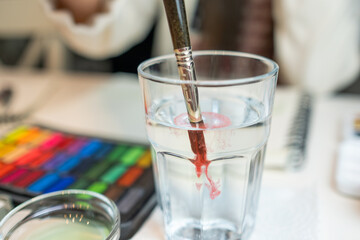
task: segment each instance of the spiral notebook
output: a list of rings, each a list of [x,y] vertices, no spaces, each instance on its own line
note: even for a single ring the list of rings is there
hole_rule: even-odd
[[[271,126],[271,131],[268,142],[266,158],[265,159],[265,167],[268,168],[278,169],[297,170],[301,169],[304,165],[305,161],[306,150],[312,105],[312,96],[308,93],[296,88],[288,87],[279,87],[276,91]]]

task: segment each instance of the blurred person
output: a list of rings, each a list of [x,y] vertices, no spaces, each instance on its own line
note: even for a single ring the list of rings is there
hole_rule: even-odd
[[[280,64],[281,82],[299,86],[311,92],[318,93],[331,93],[347,87],[354,82],[359,74],[360,64],[360,16],[359,12],[360,2],[356,0],[320,0],[314,1],[272,0],[185,0],[189,24],[195,28],[190,29],[192,38],[193,49],[217,49],[234,50],[254,53],[273,58]],[[78,54],[93,59],[103,59],[122,55],[137,44],[145,44],[151,56],[172,53],[172,46],[164,9],[161,0],[55,0],[41,0],[48,16],[58,29],[67,45]],[[153,41],[145,41],[153,29]],[[134,56],[144,53],[134,52]]]
[[[168,37],[170,40],[170,34],[165,34],[168,32],[165,13],[162,9],[162,0],[79,0],[75,1],[69,0],[40,0],[45,10],[45,13],[57,28],[68,46],[80,54],[95,59],[102,59],[109,57],[117,56],[137,44],[141,43],[149,34],[155,24],[157,25],[155,39],[155,45],[163,45],[157,49],[159,55],[165,52],[171,51],[171,42],[161,39]],[[196,1],[190,0],[186,0],[186,5],[189,16],[193,15]],[[157,38],[158,34],[161,38]]]
[[[101,68],[102,63],[106,62],[112,64],[106,71],[115,72],[119,71],[136,73],[137,67],[139,63],[153,56],[171,52],[171,40],[167,27],[166,16],[161,13],[162,9],[162,1],[158,0],[115,0],[111,1],[103,0],[79,0],[75,1],[67,0],[40,0],[45,12],[45,14],[58,30],[65,44],[70,50],[70,58],[66,58],[71,69],[76,64],[75,68],[87,71]],[[193,8],[190,0],[188,6],[190,12]],[[82,64],[87,66],[78,66]],[[75,56],[76,60],[72,60]]]
[[[347,88],[348,90],[360,93],[360,77],[359,73],[360,69],[360,1],[356,0],[344,0],[340,1],[336,0],[305,0],[301,1],[285,0],[274,0],[274,18],[275,26],[274,30],[276,58],[281,70],[281,76],[289,83],[295,85],[299,85],[312,92],[323,94],[335,92]],[[351,90],[352,86],[358,89]]]
[[[88,0],[78,0],[74,1],[62,0],[45,0],[40,2],[45,10],[45,14],[60,34],[61,38],[65,44],[65,69],[79,71],[112,72],[122,71],[136,73],[136,65],[140,62],[150,57],[151,53],[154,28],[156,20],[156,15],[157,7],[155,1],[142,0],[122,1]]]

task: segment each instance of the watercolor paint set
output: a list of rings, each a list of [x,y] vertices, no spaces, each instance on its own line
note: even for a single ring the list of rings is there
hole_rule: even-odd
[[[151,153],[148,146],[138,144],[122,142],[89,136],[78,135],[44,126],[28,124],[19,126],[5,134],[0,140],[0,194],[9,194],[15,203],[20,203],[40,194],[69,189],[82,189],[94,191],[105,195],[114,201],[118,207],[121,217],[121,239],[125,239],[133,235],[149,214],[156,204],[155,190],[151,162]]]

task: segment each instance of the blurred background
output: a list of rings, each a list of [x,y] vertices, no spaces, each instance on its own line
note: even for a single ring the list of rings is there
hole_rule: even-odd
[[[53,12],[46,14],[46,8],[51,7],[56,8],[56,1],[20,0],[5,0],[0,2],[0,63],[5,67],[9,67],[32,68],[44,70],[76,71],[85,72],[115,72],[119,71],[130,72],[136,72],[136,68],[138,63],[150,57],[151,42],[153,37],[152,33],[142,41],[146,41],[146,45],[139,45],[135,44],[124,52],[121,59],[114,57],[104,57],[101,59],[92,59],[77,53],[77,51],[72,49],[64,40],[64,36],[59,31],[59,26],[56,26],[56,20],[51,19],[51,14],[56,15],[57,9],[47,9]],[[63,12],[72,18],[70,10],[62,9]],[[138,53],[145,52],[139,56],[132,52]],[[122,60],[127,58],[127,62]]]
[[[275,60],[281,65],[279,83],[297,85],[309,91],[322,94],[341,92],[360,92],[359,76],[360,62],[360,2],[356,0],[330,1],[319,0],[313,1],[267,0],[186,0],[193,48],[197,50],[213,49],[242,51],[261,55]],[[0,68],[22,68],[43,71],[86,72],[96,72],[105,73],[126,72],[135,73],[139,63],[153,56],[172,52],[171,43],[161,0],[81,0],[77,1],[59,0],[1,0],[0,5]]]

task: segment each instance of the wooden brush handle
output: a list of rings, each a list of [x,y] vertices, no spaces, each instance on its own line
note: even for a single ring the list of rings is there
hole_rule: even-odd
[[[163,0],[168,21],[170,31],[172,39],[174,49],[179,49],[191,46],[189,34],[186,14],[185,5],[183,0]]]

